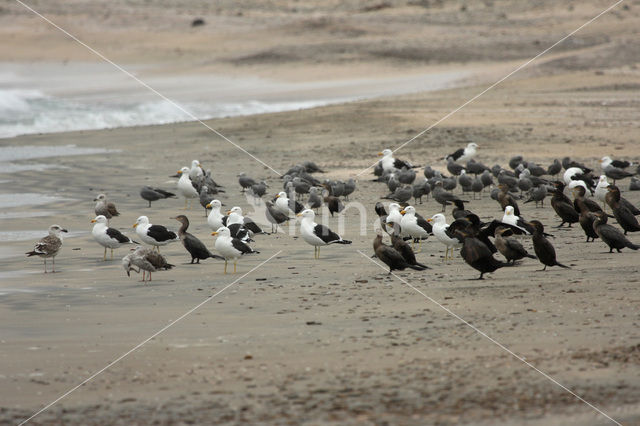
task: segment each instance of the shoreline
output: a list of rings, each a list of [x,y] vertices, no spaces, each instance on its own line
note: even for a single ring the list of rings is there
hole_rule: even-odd
[[[0,140],[0,147],[19,145],[40,148],[72,145],[93,155],[67,155],[19,160],[0,171],[1,190],[30,199],[42,193],[51,201],[0,208],[2,232],[44,233],[55,222],[72,232],[56,260],[56,274],[43,274],[42,259],[24,256],[36,240],[3,241],[0,253],[0,318],[3,334],[0,344],[0,422],[17,424],[282,249],[279,255],[34,419],[33,424],[143,424],[216,423],[518,425],[603,425],[607,419],[446,312],[443,305],[624,425],[640,423],[639,253],[627,249],[612,255],[600,240],[587,244],[580,226],[554,228],[560,223],[552,208],[521,204],[523,218],[541,220],[552,235],[558,260],[572,269],[546,268],[533,258],[487,275],[484,281],[459,256],[444,262],[444,246],[433,237],[424,242],[417,258],[432,269],[398,275],[438,303],[433,303],[362,256],[371,256],[373,232],[361,235],[356,209],[346,211],[344,236],[354,243],[323,248],[321,260],[314,260],[312,247],[288,234],[257,235],[252,246],[261,253],[240,259],[237,275],[223,275],[223,263],[212,258],[194,266],[180,243],[161,248],[175,268],[155,274],[150,285],[128,277],[119,263],[127,248],[116,249],[114,260],[102,261],[103,249],[90,236],[96,194],[105,192],[121,213],[110,225],[134,237],[133,223],[140,214],[174,230],[180,225],[170,217],[185,213],[192,222],[189,230],[213,250],[214,240],[201,207],[184,211],[182,198],[155,201],[150,209],[138,193],[143,184],[171,190],[175,170],[197,158],[227,190],[220,198],[229,208],[238,204],[250,215],[256,212],[239,191],[238,172],[268,181],[270,197],[282,189],[282,181],[272,172],[195,121],[182,123],[22,136]],[[371,99],[300,110],[206,120],[208,124],[280,172],[307,159],[328,170],[318,178],[348,178],[374,162],[378,151],[399,146],[483,90],[501,76],[607,6],[595,1],[569,6],[548,1],[532,6],[516,1],[460,4],[456,2],[384,2],[381,9],[364,10],[356,3],[288,3],[232,2],[211,10],[205,0],[194,0],[186,11],[179,2],[136,7],[119,0],[103,11],[94,5],[70,8],[55,0],[35,5],[120,62],[167,63],[167,74],[152,76],[179,89],[187,77],[176,69],[282,78],[322,94],[327,87],[312,87],[308,80],[360,80],[367,73],[392,79],[454,59],[467,65],[484,57],[487,72],[463,87]],[[602,155],[639,162],[640,54],[636,43],[640,8],[633,5],[606,15],[557,51],[477,99],[398,152],[396,157],[445,171],[441,158],[472,140],[479,144],[478,162],[504,165],[516,154],[544,166],[567,155],[597,169]],[[10,4],[0,15],[0,32],[16,42],[0,48],[2,59],[75,61],[86,54]],[[364,205],[367,219],[376,217],[372,207],[389,191],[366,172],[351,199]],[[465,205],[485,220],[502,217],[500,206],[486,195]],[[440,205],[428,199],[414,207],[426,218],[441,211]],[[625,197],[640,206],[640,192],[627,191],[628,180],[619,182]],[[193,15],[203,15],[208,24],[200,29],[187,28]],[[337,229],[342,218],[328,218],[330,228]],[[628,238],[640,244],[638,232]],[[521,241],[530,253],[530,240]]]

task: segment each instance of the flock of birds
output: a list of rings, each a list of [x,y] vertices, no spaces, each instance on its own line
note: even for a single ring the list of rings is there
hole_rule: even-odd
[[[430,268],[416,259],[416,252],[421,251],[423,241],[433,236],[445,247],[444,260],[454,257],[457,248],[465,262],[480,272],[479,279],[492,272],[526,258],[537,259],[546,268],[551,266],[568,267],[557,260],[555,249],[542,222],[522,218],[518,202],[534,203],[544,209],[544,200],[550,196],[550,204],[561,222],[558,227],[578,223],[586,235],[586,242],[601,239],[612,252],[627,248],[638,250],[640,246],[627,239],[627,233],[640,231],[637,217],[640,210],[623,197],[616,181],[631,177],[630,190],[640,190],[640,168],[628,162],[605,157],[599,162],[603,173],[597,177],[592,169],[567,157],[544,167],[518,156],[511,158],[506,169],[497,164],[490,168],[475,159],[479,145],[471,143],[444,158],[448,176],[427,165],[423,170],[424,177],[418,178],[417,167],[395,157],[389,148],[379,153],[381,157],[374,169],[375,181],[386,185],[390,192],[380,198],[392,201],[387,206],[378,201],[375,206],[380,225],[373,242],[374,256],[387,265],[390,271],[410,269],[423,270]],[[162,225],[152,224],[147,216],[139,216],[135,223],[135,240],[110,226],[110,220],[120,214],[114,204],[102,193],[96,197],[92,236],[104,249],[103,260],[107,261],[107,249],[113,250],[125,245],[135,245],[121,261],[127,274],[142,271],[142,281],[151,280],[151,273],[174,268],[160,252],[160,247],[181,241],[194,264],[209,258],[224,260],[224,274],[233,261],[233,272],[237,272],[237,262],[243,255],[260,253],[250,246],[256,235],[270,235],[236,206],[223,213],[223,203],[218,199],[225,189],[214,181],[210,171],[205,171],[197,159],[177,172],[177,194],[163,189],[144,186],[139,195],[149,203],[182,195],[187,209],[197,199],[205,211],[207,223],[213,231],[215,254],[200,240],[188,231],[190,221],[184,214],[172,217],[181,224],[177,233]],[[320,258],[320,248],[327,245],[352,243],[315,220],[316,210],[324,206],[331,216],[342,213],[350,195],[356,191],[356,181],[319,180],[314,174],[323,172],[314,162],[308,161],[290,168],[282,178],[282,190],[265,201],[265,218],[271,225],[271,233],[296,216],[300,217],[300,237],[314,248],[314,259]],[[503,214],[500,219],[484,220],[464,206],[469,202],[453,193],[460,186],[463,195],[472,194],[475,200],[489,190],[491,198],[497,201]],[[55,273],[55,258],[62,246],[64,229],[58,225],[51,225],[48,236],[40,240],[27,255],[44,257],[44,269],[47,274],[47,259],[51,258]],[[269,191],[269,185],[241,173],[237,176],[240,190],[252,196],[255,204],[260,204]],[[431,196],[443,209],[428,219],[420,215],[414,206]],[[532,242],[534,255],[528,252],[522,243],[528,239]],[[447,224],[446,206],[451,206],[452,222]],[[385,232],[390,237],[390,245],[384,242]],[[614,218],[618,226],[608,223],[608,218]],[[499,251],[505,261],[494,257]]]

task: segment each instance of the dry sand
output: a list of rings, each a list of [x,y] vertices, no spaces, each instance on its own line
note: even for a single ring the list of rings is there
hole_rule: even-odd
[[[53,222],[80,233],[66,241],[57,261],[58,273],[43,275],[39,259],[21,257],[33,246],[31,240],[3,242],[2,287],[17,289],[1,296],[0,419],[11,424],[24,419],[271,256],[276,257],[34,419],[35,424],[326,423],[358,424],[610,424],[604,417],[434,304],[440,303],[623,424],[640,424],[639,252],[608,254],[603,242],[585,243],[580,228],[552,230],[559,260],[573,269],[537,272],[541,264],[531,260],[490,274],[485,281],[472,281],[478,274],[459,258],[443,263],[441,244],[431,238],[418,257],[433,270],[398,274],[433,300],[426,299],[358,253],[371,254],[372,231],[360,235],[357,210],[347,210],[345,235],[354,245],[323,248],[321,261],[313,261],[311,246],[287,234],[255,237],[260,255],[241,259],[238,274],[224,276],[219,260],[192,266],[179,243],[162,249],[176,269],[155,274],[149,286],[126,277],[118,259],[127,251],[118,249],[115,261],[102,262],[102,249],[89,236],[95,194],[106,191],[122,213],[111,224],[130,234],[137,215],[146,214],[156,223],[178,227],[169,217],[182,213],[182,200],[158,201],[149,209],[137,193],[142,184],[170,187],[168,175],[197,157],[227,189],[222,202],[252,211],[234,179],[239,170],[268,181],[274,194],[281,188],[277,176],[197,123],[22,137],[1,141],[0,145],[63,145],[120,150],[111,154],[55,158],[47,163],[66,167],[2,175],[4,193],[38,192],[73,200],[6,209],[3,214],[53,212],[45,217],[2,218],[2,231],[44,230]],[[553,2],[525,9],[516,2],[494,2],[461,10],[461,2],[367,3],[333,2],[324,6],[271,2],[269,8],[224,4],[219,11],[171,14],[171,7],[152,9],[159,18],[157,61],[171,59],[171,21],[203,14],[209,23],[202,29],[218,39],[210,56],[236,58],[213,68],[247,74],[315,75],[326,65],[328,77],[362,72],[368,66],[390,74],[425,65],[472,61],[463,52],[474,52],[497,69],[531,56],[605,7],[605,1],[562,9]],[[543,164],[566,154],[595,166],[603,154],[640,160],[638,145],[638,4],[630,3],[587,29],[581,36],[512,80],[507,81],[400,151],[397,156],[443,168],[438,159],[472,139],[481,146],[479,161],[504,164],[516,153]],[[348,178],[372,163],[378,150],[403,143],[485,88],[481,85],[439,92],[389,98],[294,112],[214,120],[207,123],[280,172],[303,159],[313,159],[336,178]],[[72,45],[46,37],[49,31],[14,4],[2,7],[20,49],[2,48],[2,55],[14,60],[91,59]],[[122,41],[134,31],[116,6],[97,27],[113,29],[99,34],[82,13],[88,1],[70,9],[48,2],[34,2],[105,49],[119,39],[121,59],[132,61],[141,45]],[[363,174],[353,199],[367,207],[366,224],[374,221],[373,205],[386,190]],[[214,246],[201,208],[188,212],[194,234]],[[541,220],[550,228],[560,222],[550,208],[538,209],[528,204],[522,208],[525,218]],[[502,217],[498,204],[487,197],[468,206],[484,218]],[[428,50],[416,51],[410,34],[417,28],[440,35]],[[200,55],[196,30],[180,31],[180,44],[192,36],[185,65]],[[416,208],[426,217],[441,210],[431,199]],[[211,23],[223,23],[237,30],[238,40]],[[344,45],[352,46],[352,57],[335,56]],[[151,24],[132,14],[138,32]],[[372,54],[393,40],[398,40],[376,57]],[[640,193],[625,193],[638,206]],[[55,49],[40,43],[47,38]],[[328,222],[337,229],[338,217]]]

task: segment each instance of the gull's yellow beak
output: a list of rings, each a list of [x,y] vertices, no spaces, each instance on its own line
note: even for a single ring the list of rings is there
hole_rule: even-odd
[[[280,196],[278,193],[275,197],[275,198],[279,198]]]
[[[233,211],[229,210],[225,213],[228,215]]]
[[[211,203],[208,203],[206,206],[207,210],[209,208],[212,208]]]
[[[429,218],[425,220],[430,223],[434,221],[433,220],[432,218]]]
[[[301,214],[303,213],[299,213],[295,215],[298,216],[298,217],[303,215]]]
[[[176,172],[178,173],[176,174],[180,174],[178,175],[182,174],[182,170],[180,170]]]
[[[214,236],[218,235],[218,232],[212,232],[211,235]]]
[[[133,228],[136,228],[138,225],[138,223],[134,223],[136,224],[133,224]]]
[[[384,154],[382,152],[377,152],[379,153],[376,155],[381,156]]]
[[[401,214],[403,215],[406,214],[406,210],[401,210],[400,213]]]
[[[97,220],[93,219],[89,222],[92,223],[96,223],[96,221]]]

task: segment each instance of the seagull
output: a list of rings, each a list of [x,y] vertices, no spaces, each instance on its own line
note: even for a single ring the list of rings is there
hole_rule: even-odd
[[[530,235],[533,233],[533,229],[528,225],[526,221],[525,221],[514,213],[514,208],[511,206],[506,206],[504,212],[503,218],[501,222],[518,228],[525,232],[526,235]]]
[[[403,215],[400,222],[400,227],[402,236],[412,237],[413,241],[417,238],[420,246],[422,239],[426,239],[432,232],[432,228],[431,224],[421,217],[416,216],[416,209],[412,206],[408,206],[399,213]]]
[[[92,201],[96,201],[95,210],[95,215],[101,215],[105,216],[109,220],[114,216],[118,216],[121,214],[117,210],[115,205],[108,201],[105,194],[100,194]]]
[[[194,181],[199,178],[204,176],[204,172],[200,162],[197,160],[193,160],[191,164],[191,168],[189,170],[189,178],[193,181]]]
[[[149,202],[148,207],[151,207],[151,202],[154,201],[171,197],[175,197],[175,194],[158,188],[153,188],[149,186],[143,186],[140,192],[140,197]]]
[[[309,196],[307,202],[307,208],[312,209],[316,209],[322,207],[323,203],[323,198],[317,187],[311,187],[309,192]]]
[[[49,235],[44,237],[35,244],[33,251],[25,253],[28,257],[36,255],[40,257],[44,258],[44,272],[47,273],[46,259],[51,257],[53,262],[52,273],[55,273],[55,257],[58,253],[63,243],[63,238],[60,232],[69,232],[56,224],[49,226]]]
[[[401,225],[402,217],[401,210],[401,206],[396,203],[389,203],[389,212],[384,223],[387,224],[393,224],[399,226]]]
[[[235,205],[232,209],[227,212],[228,216],[226,224],[227,228],[228,227],[234,224],[239,224],[250,231],[255,234],[266,234],[252,219],[243,216],[243,212],[241,208]]]
[[[213,236],[218,236],[215,242],[215,247],[225,260],[224,273],[225,275],[227,271],[228,260],[233,260],[234,266],[234,273],[236,273],[237,262],[239,257],[245,254],[259,253],[237,238],[232,238],[229,228],[225,227],[220,227],[217,231],[211,232]]]
[[[600,175],[598,183],[594,191],[594,195],[596,199],[597,199],[603,203],[603,206],[606,206],[605,202],[606,204],[605,198],[608,192],[607,188],[609,185],[607,178],[605,175]]]
[[[426,221],[431,223],[433,232],[437,239],[446,246],[444,261],[448,258],[449,249],[451,252],[451,258],[453,258],[453,249],[462,246],[460,240],[455,237],[453,233],[448,232],[449,225],[446,223],[446,219],[444,215],[440,213],[438,213],[431,218]]]
[[[185,209],[187,209],[187,205],[188,201],[199,197],[199,193],[195,185],[189,176],[189,168],[183,167],[178,173],[180,177],[177,183],[177,188],[180,193],[185,199]]]
[[[397,170],[404,168],[409,169],[414,168],[409,162],[393,158],[393,151],[389,149],[382,150],[384,151],[378,153],[378,155],[383,157],[379,162],[382,167],[383,173],[391,173]]]
[[[332,231],[328,227],[314,222],[315,214],[312,210],[307,209],[297,215],[302,217],[301,226],[301,235],[304,241],[314,246],[314,258],[319,260],[320,254],[320,247],[325,245],[334,244],[351,244],[351,241],[342,239],[339,235]]]
[[[174,265],[168,263],[165,257],[158,253],[150,249],[138,245],[133,252],[123,257],[122,264],[129,277],[130,275],[130,271],[133,270],[139,273],[140,270],[143,270],[142,282],[145,282],[145,271],[148,272],[148,281],[152,281],[151,273],[162,270],[168,270],[174,267]],[[138,270],[134,269],[138,266]]]
[[[108,227],[108,219],[103,215],[98,215],[90,222],[95,224],[92,230],[92,236],[100,245],[104,247],[104,253],[103,260],[106,261],[107,248],[111,249],[111,258],[113,261],[113,250],[124,244],[139,244],[123,234],[117,229]]]
[[[601,167],[604,169],[610,166],[612,166],[619,169],[624,169],[632,165],[633,164],[628,161],[624,160],[613,160],[608,156],[604,156],[600,161]]]
[[[214,258],[223,259],[222,257],[211,253],[202,241],[190,233],[186,232],[189,226],[189,219],[184,215],[179,215],[173,218],[181,223],[181,226],[178,232],[178,235],[182,242],[184,247],[188,251],[192,258],[190,264],[200,263],[200,260],[204,260],[208,258]]]
[[[214,199],[205,207],[211,210],[207,218],[207,222],[212,230],[216,230],[221,227],[225,226],[227,221],[227,217],[221,213],[221,208],[222,204],[218,199]]]
[[[476,143],[470,142],[465,148],[461,148],[444,158],[448,161],[451,159],[455,162],[465,162],[469,160],[475,156],[477,152],[477,148],[479,147]]]
[[[278,226],[291,219],[289,216],[275,209],[273,202],[267,200],[266,205],[267,209],[265,211],[266,219],[270,222],[272,227],[271,232],[277,231]]]
[[[251,187],[256,184],[256,181],[250,177],[247,176],[246,173],[242,172],[237,175],[239,184],[240,184],[241,188],[241,192],[244,192]]]
[[[136,228],[136,232],[142,241],[147,244],[151,245],[159,251],[159,247],[180,240],[178,236],[172,231],[161,225],[151,225],[147,216],[140,216],[132,227]]]
[[[287,215],[291,212],[295,213],[299,213],[303,208],[298,202],[289,199],[286,192],[282,191],[276,195],[276,199],[275,201],[274,208],[282,213]]]

